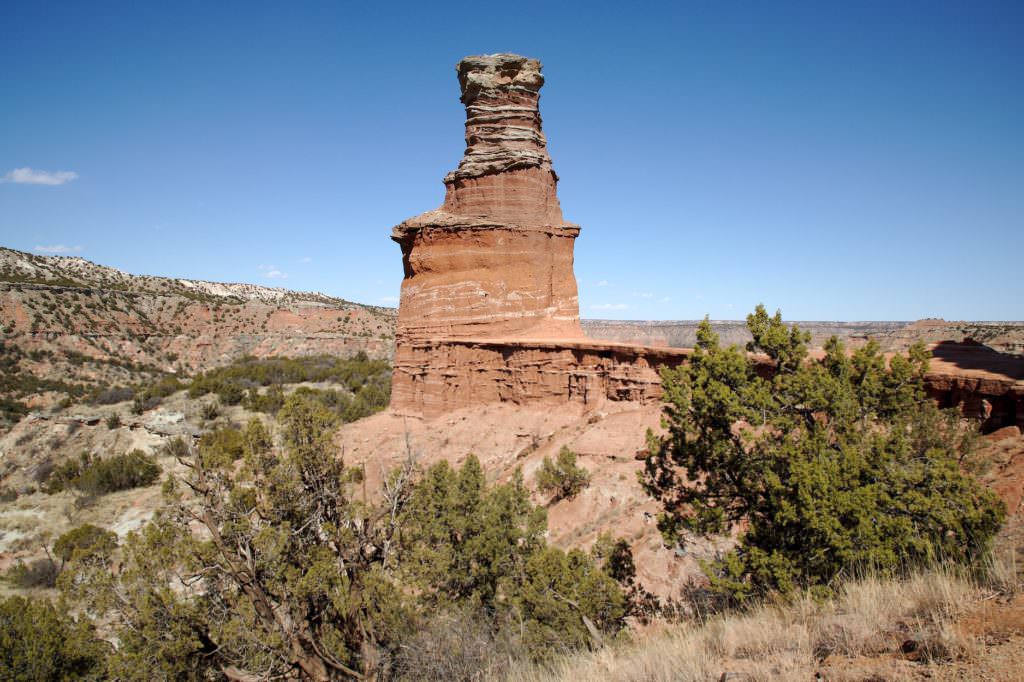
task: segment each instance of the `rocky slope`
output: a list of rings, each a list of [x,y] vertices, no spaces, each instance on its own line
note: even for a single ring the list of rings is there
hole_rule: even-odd
[[[162,373],[191,374],[245,355],[265,356],[322,354],[349,355],[361,350],[373,357],[390,357],[393,351],[395,310],[362,305],[318,293],[297,292],[248,284],[232,284],[134,275],[77,258],[39,256],[0,247],[0,344],[23,355],[15,368],[22,376],[45,380],[46,384],[18,397],[46,404],[82,388],[154,379]]]

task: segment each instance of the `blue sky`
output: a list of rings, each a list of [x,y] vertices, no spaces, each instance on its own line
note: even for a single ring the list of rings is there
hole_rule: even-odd
[[[1024,319],[1024,2],[817,2],[587,3],[4,2],[0,11],[0,244],[24,250],[63,250],[135,273],[250,282],[321,291],[366,303],[394,304],[402,276],[399,248],[389,238],[391,226],[442,203],[444,174],[456,166],[463,150],[463,115],[453,66],[464,55],[510,51],[540,58],[547,78],[541,104],[565,217],[584,227],[575,249],[583,317],[643,319],[741,318],[760,301],[791,319]]]

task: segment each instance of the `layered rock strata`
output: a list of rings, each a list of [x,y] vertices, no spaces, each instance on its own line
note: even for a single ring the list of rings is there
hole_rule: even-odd
[[[691,351],[684,349],[650,348],[596,341],[496,339],[492,340],[437,339],[408,343],[397,352],[391,403],[396,408],[430,418],[457,409],[498,402],[521,405],[566,404],[593,406],[608,401],[628,401],[640,404],[658,402],[661,392],[660,367],[681,365]]]
[[[539,91],[544,82],[539,61],[511,54],[464,58],[456,67],[466,113],[466,149],[459,166],[444,178],[446,193],[443,206],[395,226],[392,237],[402,247],[404,274],[396,339],[400,350],[405,342],[445,337],[476,338],[520,337],[531,338],[582,338],[573,265],[573,245],[580,228],[564,221],[556,192],[557,179],[548,154],[539,111]]]
[[[515,55],[500,54],[465,58],[456,68],[466,115],[466,148],[459,166],[444,178],[446,190],[443,206],[397,225],[391,236],[402,248],[404,275],[397,326],[392,405],[396,410],[431,415],[482,401],[509,400],[516,402],[574,400],[578,395],[577,356],[562,343],[583,342],[572,254],[579,227],[564,220],[556,191],[557,180],[546,145],[539,108],[539,91],[544,82],[539,61]],[[584,354],[591,365],[587,390],[602,393],[623,382],[611,376],[624,364],[616,355],[593,349]],[[633,371],[635,386],[623,392],[647,395],[654,374]]]

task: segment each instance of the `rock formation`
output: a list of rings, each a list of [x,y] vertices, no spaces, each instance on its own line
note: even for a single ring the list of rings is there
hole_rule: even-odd
[[[466,114],[466,149],[459,166],[444,178],[446,193],[443,206],[395,226],[392,237],[402,248],[404,272],[397,328],[392,408],[429,416],[484,402],[546,403],[582,402],[588,405],[605,399],[650,400],[659,393],[658,375],[648,356],[656,354],[663,364],[681,362],[686,352],[648,349],[607,342],[588,342],[579,323],[577,287],[573,271],[573,247],[580,227],[564,221],[556,192],[557,178],[546,148],[538,105],[543,78],[539,61],[515,55],[502,54],[464,58],[456,67]]]
[[[456,66],[466,112],[466,151],[458,167],[445,177],[446,194],[442,208],[415,217],[394,228],[393,239],[401,245],[405,270],[397,332],[398,342],[442,338],[581,338],[576,282],[573,273],[573,245],[580,228],[564,221],[556,193],[557,178],[548,155],[538,107],[540,89],[544,82],[539,61],[506,54],[464,59]]]
[[[466,57],[456,67],[466,114],[466,149],[459,166],[444,178],[446,192],[442,206],[395,226],[392,237],[402,248],[404,274],[398,319],[391,405],[396,411],[430,417],[461,408],[496,402],[541,405],[580,403],[589,407],[607,400],[646,403],[660,399],[659,368],[684,363],[688,350],[587,339],[580,324],[576,281],[573,274],[573,248],[580,227],[564,221],[556,192],[557,177],[548,154],[539,111],[539,92],[544,82],[539,61],[514,54]],[[942,405],[961,405],[966,415],[982,419],[985,429],[1024,424],[1024,358],[941,343],[926,382],[930,392]],[[815,323],[819,342],[834,334],[856,338],[889,334],[893,343],[906,340],[901,323]],[[657,342],[632,328],[638,323],[605,323],[588,328],[624,341]],[[1013,325],[997,328],[965,326],[957,340],[969,333],[1013,335]],[[742,341],[747,333],[741,322],[732,324],[740,336],[726,341]]]

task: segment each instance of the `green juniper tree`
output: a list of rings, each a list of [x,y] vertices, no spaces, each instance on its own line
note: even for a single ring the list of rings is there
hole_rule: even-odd
[[[250,425],[240,446],[246,459],[240,472],[202,456],[181,459],[190,474],[165,486],[168,502],[152,522],[126,539],[117,571],[109,555],[78,556],[60,578],[64,591],[93,613],[106,615],[120,644],[109,660],[111,675],[119,679],[201,679],[211,675],[243,680],[298,675],[311,680],[358,679],[372,669],[408,623],[400,592],[387,573],[393,561],[394,518],[351,499],[346,490],[360,473],[334,456],[329,437],[338,417],[316,401],[300,395],[288,399],[280,412],[285,451],[272,450],[262,426]],[[400,507],[410,485],[408,469],[393,476],[385,490],[385,507]]]
[[[475,609],[487,614],[493,628],[509,627],[522,632],[522,643],[529,655],[540,659],[559,651],[598,644],[621,629],[626,612],[626,598],[620,586],[587,555],[577,550],[567,552],[546,545],[544,536],[547,529],[546,510],[532,504],[519,471],[508,483],[487,487],[479,461],[472,454],[458,471],[444,461],[430,468],[416,487],[405,510],[401,531],[405,549],[400,564],[408,582],[421,588],[422,599],[434,610],[452,607]]]
[[[683,529],[699,533],[723,533],[735,524],[745,523],[737,548],[705,567],[714,590],[737,601],[773,590],[785,592],[802,587],[826,588],[843,572],[858,566],[893,571],[938,560],[970,561],[984,552],[1006,513],[1000,500],[958,468],[970,442],[954,416],[942,413],[925,394],[923,383],[929,356],[920,344],[887,360],[873,341],[851,353],[833,336],[820,359],[808,357],[809,334],[758,307],[746,320],[753,339],[745,352],[736,347],[722,348],[707,319],[700,325],[696,347],[687,365],[663,372],[666,437],[649,436],[649,454],[641,481],[664,506],[659,525],[667,541],[679,543]]]
[[[576,465],[577,455],[566,446],[562,446],[554,462],[550,457],[545,457],[536,475],[535,479],[538,487],[541,491],[552,495],[552,503],[564,499],[570,499],[575,496],[590,483],[590,474],[586,469]]]

